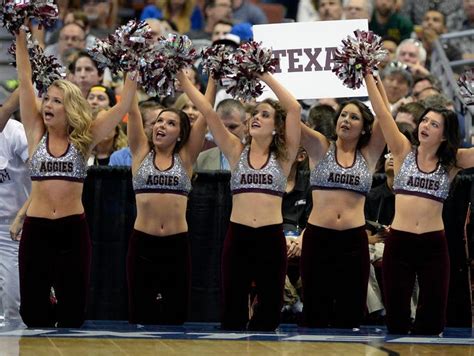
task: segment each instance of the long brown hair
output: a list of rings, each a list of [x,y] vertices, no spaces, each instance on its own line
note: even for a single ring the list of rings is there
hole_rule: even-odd
[[[337,122],[341,114],[345,107],[351,104],[357,107],[361,113],[363,122],[363,126],[362,130],[363,132],[359,138],[357,145],[357,149],[361,149],[369,143],[372,131],[372,127],[374,122],[374,116],[368,107],[363,103],[358,100],[352,99],[354,100],[349,100],[342,103],[340,107],[339,111],[334,119],[335,127],[337,127]]]
[[[285,134],[285,124],[287,112],[280,103],[281,102],[271,99],[266,99],[259,103],[255,106],[257,106],[264,103],[269,105],[275,110],[274,117],[275,134],[270,145],[270,152],[274,152],[276,159],[286,159],[288,158],[287,154]],[[249,134],[246,142],[250,143],[252,138]],[[247,124],[250,125],[250,119]]]
[[[171,112],[175,114],[179,117],[180,132],[179,135],[178,140],[175,145],[173,152],[176,153],[180,151],[182,147],[186,144],[189,138],[191,129],[190,121],[188,116],[184,111],[173,108],[166,108],[161,111],[157,117],[155,121],[160,118],[163,113],[167,112]],[[153,147],[153,140],[151,136],[149,139],[150,147]]]
[[[460,135],[459,124],[456,113],[451,110],[441,107],[428,107],[418,120],[417,126],[414,132],[414,140],[417,147],[419,144],[418,136],[419,126],[425,116],[430,112],[434,112],[440,114],[444,120],[444,126],[443,135],[445,140],[441,142],[436,153],[440,163],[446,170],[448,170],[456,166],[456,159],[457,151],[460,145],[461,139]]]

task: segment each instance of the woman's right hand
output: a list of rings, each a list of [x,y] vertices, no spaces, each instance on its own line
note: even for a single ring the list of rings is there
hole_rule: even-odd
[[[288,240],[290,239],[287,239],[287,257],[290,258],[294,258],[299,257],[301,256],[302,242],[302,234],[295,239],[292,239],[288,247]]]
[[[18,214],[17,214],[11,225],[9,230],[10,232],[10,236],[13,241],[20,241],[21,237],[22,229],[24,221],[25,216]]]

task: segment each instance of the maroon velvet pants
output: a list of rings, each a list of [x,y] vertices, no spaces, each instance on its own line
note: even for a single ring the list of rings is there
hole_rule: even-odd
[[[221,328],[228,330],[242,330],[246,328],[253,330],[271,331],[276,329],[280,322],[280,315],[283,302],[283,294],[287,263],[287,251],[285,238],[281,224],[271,225],[255,228],[230,222],[223,248],[222,263],[222,317]],[[249,312],[248,308],[250,288],[253,281],[256,287],[257,304],[252,318],[249,322]]]
[[[44,218],[26,217],[19,249],[20,294],[21,298],[20,313],[24,323],[29,327],[80,327],[85,319],[86,304],[90,278],[91,244],[85,213],[52,220]],[[52,287],[55,293],[56,301],[52,296]]]
[[[187,232],[168,236],[153,236],[137,230],[133,230],[129,243],[127,259],[127,273],[129,304],[129,322],[136,324],[162,324],[176,325],[183,324],[187,318],[190,289],[191,260],[190,253],[190,244]]]
[[[322,327],[352,328],[359,326],[365,313],[370,263],[369,256],[367,235],[364,226],[341,231],[334,230],[307,224],[303,239],[303,246],[301,260],[301,272],[303,291],[303,326],[310,327]]]
[[[450,269],[448,249],[444,231],[438,231],[421,234],[417,234],[391,229],[389,236],[386,238],[382,266],[384,292],[386,312],[386,321],[388,332],[396,334],[407,334],[410,330],[410,302],[416,277],[418,278],[419,290],[419,297],[415,323],[413,333],[418,334],[436,335],[442,332],[444,328],[448,293]]]

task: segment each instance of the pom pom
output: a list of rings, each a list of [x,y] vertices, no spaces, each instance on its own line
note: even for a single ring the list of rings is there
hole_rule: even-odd
[[[196,56],[196,52],[190,39],[185,35],[169,34],[167,38],[160,40],[160,44],[163,55],[167,60],[166,63],[166,69],[175,74],[181,69],[192,65],[195,60]]]
[[[196,55],[195,49],[192,47],[192,43],[187,36],[183,35],[170,34],[167,38],[163,38],[157,43],[153,49],[145,58],[145,65],[140,70],[141,83],[144,90],[151,96],[163,96],[174,95],[175,89],[174,83],[176,75],[178,71],[189,66],[194,62]]]
[[[54,0],[36,0],[31,2],[30,9],[31,17],[38,20],[40,25],[46,27],[51,27],[56,21],[58,17],[59,13],[57,5],[54,2]]]
[[[144,59],[150,50],[152,43],[152,36],[150,27],[144,22],[139,22],[132,20],[120,27],[104,41],[97,39],[93,48],[89,49],[90,54],[98,64],[102,68],[108,67],[114,75],[121,71],[131,73],[139,71],[141,67],[146,64]]]
[[[334,66],[332,70],[343,82],[344,85],[353,89],[359,88],[363,83],[364,76],[372,73],[376,74],[378,65],[383,58],[387,55],[387,51],[382,46],[381,38],[371,31],[366,31],[354,30],[355,37],[348,36],[344,41],[343,39],[341,48],[337,49],[334,56]]]
[[[139,72],[139,77],[142,79],[141,84],[144,91],[151,97],[160,96],[167,96],[174,92],[174,79],[171,75],[171,73],[166,71],[165,67],[166,59],[159,51],[156,51],[147,57],[145,66],[140,67]]]
[[[460,93],[461,95],[465,100],[467,105],[474,105],[474,69],[471,69],[466,71],[462,74],[458,80],[458,84],[460,89]]]
[[[17,33],[23,24],[29,19],[36,19],[39,23],[40,26],[50,27],[58,19],[58,8],[54,1],[55,0],[39,0],[31,1],[25,0],[21,1],[15,0],[5,0],[3,6],[3,7],[0,11],[0,23],[12,33]]]
[[[238,99],[247,101],[262,95],[264,86],[260,82],[255,73],[263,73],[265,72],[274,73],[278,60],[272,57],[272,50],[261,46],[261,43],[253,42],[249,42],[241,45],[233,57],[233,73],[227,76],[227,79],[223,81],[227,93]]]
[[[250,73],[245,74],[241,71],[238,72],[240,73],[227,78],[222,82],[226,88],[226,92],[236,99],[242,100],[245,102],[249,101],[262,95],[264,86],[259,82],[259,80]]]
[[[220,80],[220,79],[230,75],[233,73],[232,66],[234,65],[233,56],[233,51],[230,50],[229,47],[221,44],[208,47],[203,50],[201,56],[203,58],[202,62],[203,72],[209,74],[215,80]]]
[[[272,57],[272,50],[269,48],[262,47],[261,44],[254,41],[250,41],[252,42],[243,43],[240,47],[237,54],[240,58],[239,61],[241,66],[245,67],[249,71],[259,73],[264,73],[266,72],[271,73],[275,73],[275,68],[278,63],[278,59]]]
[[[48,88],[55,80],[64,79],[65,69],[60,65],[55,57],[51,55],[45,55],[43,50],[36,41],[32,41],[32,36],[28,32],[27,37],[27,46],[29,54],[32,71],[32,80],[38,92],[38,96],[42,96],[46,92]],[[16,49],[16,44],[14,41],[8,50],[9,54],[15,55]],[[16,67],[16,62],[11,63]]]
[[[20,28],[25,22],[28,17],[28,10],[29,4],[21,3],[17,3],[13,0],[7,0],[3,5],[3,7],[0,11],[0,17],[1,25],[6,28],[10,32],[14,34],[18,32]]]

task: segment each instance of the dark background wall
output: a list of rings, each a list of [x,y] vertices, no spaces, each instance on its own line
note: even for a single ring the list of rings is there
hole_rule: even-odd
[[[91,232],[93,246],[92,269],[88,314],[88,319],[127,320],[127,289],[125,271],[125,258],[127,253],[128,241],[136,215],[134,194],[131,183],[131,174],[129,168],[99,167],[90,169],[85,183],[83,199]],[[192,280],[190,321],[219,321],[220,267],[221,250],[231,210],[231,197],[229,187],[229,173],[220,172],[212,173],[197,173],[193,183],[193,189],[189,199],[187,215],[192,249]],[[471,246],[470,242],[473,232],[470,224],[465,226],[466,217],[470,203],[474,198],[471,184],[474,175],[467,174],[457,178],[443,212],[451,260],[451,276],[448,315],[448,326],[471,327],[471,307],[470,260],[467,253],[467,242]],[[374,184],[380,183],[384,178],[379,176],[374,179]],[[467,241],[465,238],[465,227],[467,228]]]

